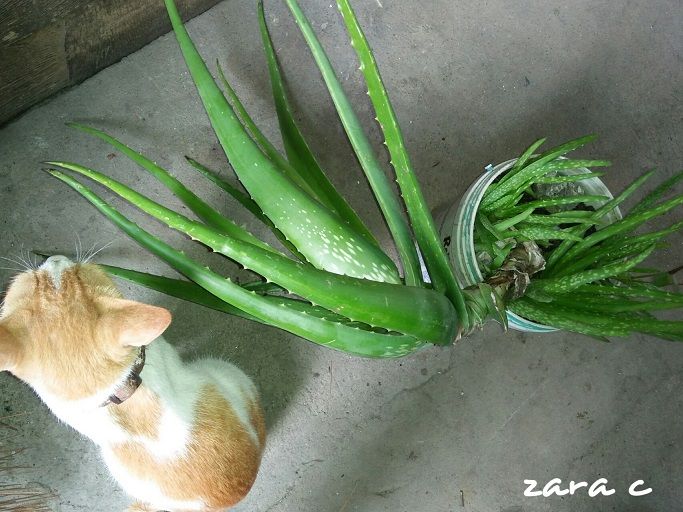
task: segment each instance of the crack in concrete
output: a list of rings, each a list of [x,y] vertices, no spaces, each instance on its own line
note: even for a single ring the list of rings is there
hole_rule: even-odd
[[[295,487],[295,484],[290,484],[286,489],[284,493],[281,497],[281,498],[264,510],[264,512],[269,512],[279,505],[282,502],[290,496]]]

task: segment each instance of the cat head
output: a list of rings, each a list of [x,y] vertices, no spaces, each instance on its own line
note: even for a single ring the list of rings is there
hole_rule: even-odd
[[[46,393],[64,400],[77,400],[89,397],[112,387],[131,366],[138,352],[137,347],[148,344],[161,335],[171,322],[171,313],[165,309],[124,299],[106,273],[96,265],[74,263],[64,256],[53,256],[37,269],[27,271],[16,276],[6,293],[4,304],[0,312],[0,371],[7,370],[26,382],[42,395]]]

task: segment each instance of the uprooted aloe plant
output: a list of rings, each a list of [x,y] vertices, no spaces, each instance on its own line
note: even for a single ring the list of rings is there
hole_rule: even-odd
[[[165,0],[177,40],[214,130],[246,194],[194,160],[187,160],[198,170],[227,191],[276,233],[291,257],[252,235],[196,196],[167,171],[109,135],[91,127],[71,125],[106,141],[155,176],[191,209],[200,221],[181,215],[101,173],[74,163],[54,161],[48,164],[74,172],[102,184],[153,217],[262,276],[263,280],[242,286],[218,274],[143,230],[70,175],[52,168],[49,172],[75,189],[133,239],[187,277],[189,282],[109,267],[109,272],[176,296],[288,330],[317,343],[359,355],[387,357],[406,355],[427,343],[448,344],[460,333],[471,329],[463,296],[454,278],[407,155],[396,119],[373,57],[348,0],[337,2],[361,67],[389,151],[404,204],[395,195],[323,49],[296,0],[286,0],[322,74],[346,132],[396,244],[403,273],[382,250],[372,234],[326,178],[293,119],[261,3],[259,7],[259,20],[286,157],[280,154],[255,125],[218,67],[227,99],[208,70],[183,25],[173,0]],[[431,282],[424,282],[417,248],[424,258]]]
[[[525,318],[548,325],[597,337],[625,336],[633,332],[640,332],[672,340],[683,341],[683,322],[656,318],[653,311],[683,309],[683,294],[666,290],[680,268],[664,271],[639,266],[654,250],[662,246],[666,236],[683,228],[683,222],[675,222],[666,228],[644,233],[633,232],[650,220],[668,213],[683,203],[683,194],[665,200],[666,196],[683,177],[681,171],[659,185],[637,203],[623,218],[613,212],[655,173],[651,170],[638,178],[615,198],[585,193],[585,180],[602,176],[601,172],[578,172],[591,167],[604,167],[611,163],[603,160],[572,160],[562,156],[592,140],[594,136],[586,136],[569,142],[539,155],[533,155],[544,141],[538,140],[519,157],[512,167],[491,184],[483,195],[475,221],[474,238],[480,269],[487,283],[507,309]],[[610,215],[611,222],[604,221]]]

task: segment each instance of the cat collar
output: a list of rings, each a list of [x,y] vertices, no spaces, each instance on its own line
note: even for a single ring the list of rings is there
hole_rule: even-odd
[[[114,391],[101,406],[104,407],[111,404],[118,405],[122,403],[133,395],[142,382],[140,374],[145,364],[145,347],[144,345],[140,347],[138,355],[133,364],[125,381],[119,386]]]

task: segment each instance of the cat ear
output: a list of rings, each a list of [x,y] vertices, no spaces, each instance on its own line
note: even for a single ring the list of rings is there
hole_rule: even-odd
[[[167,309],[124,299],[112,298],[99,299],[101,311],[101,315],[99,328],[104,329],[124,346],[138,346],[147,345],[162,334],[172,321],[171,314]]]
[[[13,334],[0,323],[0,371],[12,370],[18,362],[20,357],[20,344]]]

